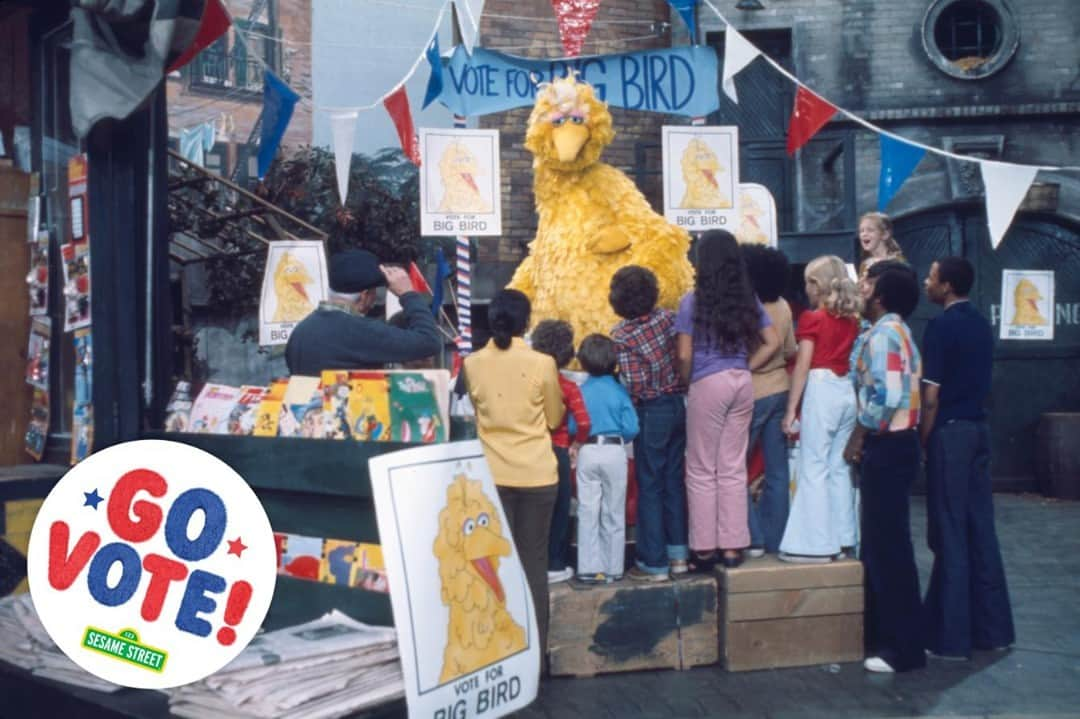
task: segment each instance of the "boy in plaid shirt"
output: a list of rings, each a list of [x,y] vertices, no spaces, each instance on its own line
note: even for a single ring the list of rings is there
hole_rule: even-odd
[[[636,561],[627,576],[640,581],[665,581],[669,575],[687,572],[688,547],[684,461],[686,442],[685,387],[681,384],[676,369],[675,313],[657,306],[658,288],[656,276],[648,269],[638,266],[627,266],[617,271],[611,280],[609,301],[616,314],[623,318],[610,333],[615,343],[621,380],[626,387],[637,410],[640,430],[634,442],[635,473],[638,485]]]

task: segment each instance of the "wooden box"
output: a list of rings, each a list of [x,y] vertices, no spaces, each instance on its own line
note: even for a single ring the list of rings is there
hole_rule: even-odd
[[[602,673],[655,669],[684,669],[717,662],[719,658],[717,634],[717,587],[713,577],[695,576],[662,583],[636,582],[627,578],[611,585],[589,586],[574,582],[553,585],[550,594],[549,663],[551,675],[591,676]]]
[[[718,570],[721,611],[721,654],[726,670],[738,671],[860,661],[863,657],[863,570],[861,562],[852,559],[823,564],[792,564],[770,556],[748,561],[738,568]]]

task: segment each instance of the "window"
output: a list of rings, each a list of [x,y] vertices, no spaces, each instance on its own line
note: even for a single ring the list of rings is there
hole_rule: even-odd
[[[941,70],[950,76],[962,79],[979,79],[990,76],[1003,68],[1015,53],[1019,40],[1019,31],[1011,10],[1005,0],[935,0],[929,8],[923,22],[922,32],[924,48],[932,62]]]
[[[210,46],[203,50],[190,65],[190,83],[192,88],[211,91],[222,90],[230,93],[263,93],[263,62],[272,71],[279,72],[280,31],[273,21],[269,24],[235,19],[232,28]],[[249,53],[257,56],[252,58]]]

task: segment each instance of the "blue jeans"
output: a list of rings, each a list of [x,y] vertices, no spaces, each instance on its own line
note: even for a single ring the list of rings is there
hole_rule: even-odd
[[[785,413],[788,393],[782,392],[757,399],[754,403],[749,439],[749,445],[752,449],[760,437],[762,443],[765,469],[763,490],[757,504],[750,500],[748,518],[752,547],[762,547],[769,553],[777,553],[788,520],[790,493],[790,484],[787,453],[787,442],[780,426]]]
[[[688,558],[687,515],[684,473],[686,442],[686,411],[684,395],[666,395],[655,399],[642,402],[638,407],[639,433],[634,442],[635,475],[638,486],[638,498],[636,536],[636,564],[643,571],[656,574],[667,573],[670,560],[684,560]]]
[[[1014,642],[1015,634],[1006,578],[995,528],[991,489],[989,429],[985,421],[955,420],[935,427],[929,441],[927,461],[928,543],[935,557],[924,607],[927,629],[926,646],[936,654],[969,657],[973,648],[984,649],[1006,646]]]
[[[566,568],[570,542],[570,512],[572,491],[570,474],[571,470],[568,448],[553,446],[553,450],[557,460],[558,472],[558,488],[551,523],[548,556],[548,571],[561,571]]]

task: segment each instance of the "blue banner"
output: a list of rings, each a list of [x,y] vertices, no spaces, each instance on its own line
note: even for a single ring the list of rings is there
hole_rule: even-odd
[[[881,164],[879,176],[878,210],[883,212],[888,204],[925,155],[925,149],[892,138],[880,133],[880,146]]]
[[[264,103],[262,111],[260,141],[258,152],[258,178],[263,179],[273,160],[281,140],[291,119],[294,107],[301,97],[267,69],[264,73]]]
[[[668,4],[678,12],[688,27],[691,43],[696,43],[696,26],[695,17],[698,0],[668,0]]]
[[[522,58],[476,47],[470,56],[458,45],[443,74],[443,87],[438,100],[457,115],[474,116],[503,111],[534,104],[536,83],[566,76],[570,70],[576,71],[579,78],[593,85],[599,98],[614,107],[667,113],[693,117],[704,116],[718,109],[718,61],[714,48],[703,46],[669,48],[622,54],[544,60]]]
[[[442,91],[443,85],[443,69],[440,56],[438,37],[438,33],[435,33],[431,43],[425,52],[425,56],[431,67],[431,72],[425,94],[422,109],[424,109],[439,96]]]

